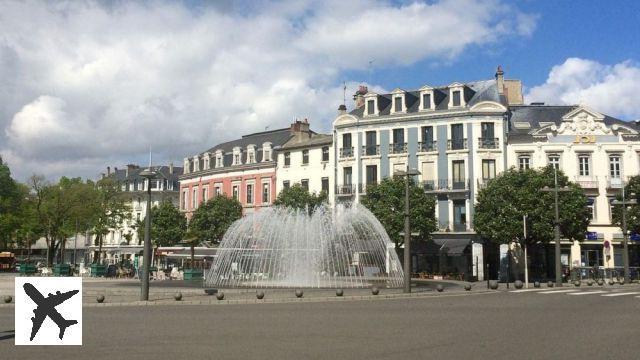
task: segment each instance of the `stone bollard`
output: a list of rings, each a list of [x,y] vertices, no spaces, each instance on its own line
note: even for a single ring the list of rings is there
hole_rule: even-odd
[[[337,289],[336,292],[336,296],[340,297],[343,296],[344,292],[343,293],[343,289]]]
[[[296,289],[295,292],[295,296],[298,298],[302,298],[303,296],[303,291],[300,289]]]
[[[603,286],[604,285],[604,281],[601,279],[600,278],[597,282],[597,283],[599,286]]]
[[[96,299],[97,302],[99,303],[103,303],[105,299],[105,296],[103,295],[98,295]]]
[[[549,288],[554,287],[554,283],[552,281],[548,281],[547,284],[547,285]]]
[[[444,289],[443,285],[439,284],[436,286],[436,290],[439,292],[442,292]]]
[[[12,301],[12,296],[8,295],[6,295],[5,297],[4,295],[3,301],[6,303],[11,303]]]
[[[524,285],[522,281],[520,280],[516,280],[514,283],[515,288],[518,289],[522,289]]]
[[[263,291],[258,291],[256,294],[256,298],[260,300],[264,298],[265,294]]]
[[[377,286],[373,286],[371,289],[371,291],[373,295],[377,295],[379,294],[379,290]]]
[[[621,285],[624,285],[625,283],[624,277],[623,279],[622,277],[619,281],[620,286]]]
[[[534,283],[534,288],[540,288],[541,286],[540,282],[536,281]]]
[[[472,287],[471,286],[470,284],[466,284],[465,283],[464,288],[466,291],[470,291]]]
[[[174,295],[174,299],[177,301],[181,301],[182,299],[182,293],[180,292],[176,292]]]
[[[588,287],[589,286],[593,286],[594,283],[593,280],[589,279],[587,282]]]
[[[574,282],[574,286],[576,287],[580,287],[581,285],[581,281],[579,280],[575,280]]]
[[[609,280],[608,285],[613,286],[615,284],[613,280]]]
[[[223,292],[219,292],[216,294],[216,298],[219,300],[223,300],[224,298],[224,294]]]
[[[496,280],[491,280],[490,279],[489,284],[490,289],[495,290],[497,290],[499,285],[498,286],[498,281]]]

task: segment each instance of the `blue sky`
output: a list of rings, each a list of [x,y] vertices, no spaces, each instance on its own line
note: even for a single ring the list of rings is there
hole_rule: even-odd
[[[499,63],[508,77],[523,80],[525,102],[540,101],[555,104],[586,104],[595,110],[626,120],[640,119],[640,45],[640,1],[595,1],[422,0],[408,1],[386,0],[179,1],[159,0],[133,1],[74,1],[0,0],[0,154],[20,181],[37,172],[52,180],[62,175],[96,178],[108,166],[121,167],[129,163],[145,163],[151,146],[158,162],[182,164],[183,158],[251,132],[287,127],[294,118],[308,118],[314,130],[328,132],[343,97],[343,81],[347,83],[347,107],[352,107],[351,95],[362,82],[377,92],[470,81],[492,78]]]

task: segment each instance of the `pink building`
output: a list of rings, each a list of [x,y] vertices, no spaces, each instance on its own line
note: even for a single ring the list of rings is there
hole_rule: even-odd
[[[239,139],[217,145],[203,153],[184,159],[184,172],[180,179],[180,208],[190,218],[192,213],[202,202],[219,195],[232,196],[238,199],[243,206],[243,213],[249,213],[272,204],[276,196],[276,157],[273,153],[293,137],[296,133],[309,128],[307,124],[297,121],[288,128],[262,132],[246,135]]]

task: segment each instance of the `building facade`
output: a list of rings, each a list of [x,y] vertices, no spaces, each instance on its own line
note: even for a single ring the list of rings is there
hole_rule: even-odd
[[[125,220],[119,229],[110,231],[103,239],[102,244],[103,258],[108,264],[117,263],[122,260],[131,260],[143,249],[143,240],[138,237],[136,224],[146,218],[147,193],[148,187],[151,186],[151,206],[157,206],[167,200],[177,207],[179,203],[179,184],[178,180],[183,171],[182,167],[175,167],[171,164],[167,166],[156,166],[152,167],[156,174],[155,178],[151,180],[151,185],[148,180],[139,175],[145,168],[130,163],[125,169],[114,168],[113,173],[108,167],[106,176],[112,177],[118,184],[125,195],[131,210],[131,219]],[[91,245],[89,249],[92,257],[98,247],[93,236]]]
[[[310,192],[318,194],[323,192],[327,195],[329,202],[333,201],[333,190],[334,185],[333,168],[333,136],[326,134],[319,134],[310,130],[309,122],[305,121],[295,123],[299,127],[294,136],[277,150],[276,189],[277,193],[294,184],[299,184]]]
[[[561,245],[561,259],[565,268],[589,267],[622,268],[622,245],[623,235],[620,228],[612,224],[612,202],[620,193],[628,178],[640,174],[640,139],[638,123],[623,121],[600,113],[584,105],[574,106],[549,106],[540,103],[532,105],[510,107],[510,129],[507,148],[507,166],[523,169],[537,167],[552,166],[561,170],[569,179],[582,187],[587,198],[591,221],[584,239],[577,241],[562,240]],[[640,267],[640,255],[637,241],[630,241],[630,265]]]

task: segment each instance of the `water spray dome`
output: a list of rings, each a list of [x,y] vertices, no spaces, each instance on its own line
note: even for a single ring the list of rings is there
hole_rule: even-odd
[[[326,288],[355,288],[368,287],[374,284],[387,287],[400,287],[403,283],[403,272],[393,245],[381,224],[369,210],[358,204],[339,205],[334,208],[320,207],[311,216],[305,211],[296,211],[279,207],[267,208],[246,216],[232,224],[224,236],[218,249],[216,258],[207,274],[205,282],[207,286],[224,287],[272,288],[283,287]]]

